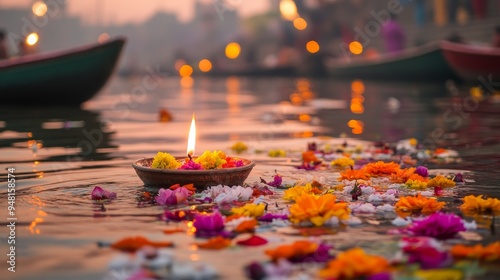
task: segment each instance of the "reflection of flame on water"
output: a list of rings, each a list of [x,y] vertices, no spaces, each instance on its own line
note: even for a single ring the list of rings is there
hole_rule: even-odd
[[[193,221],[189,221],[188,223],[187,221],[187,226],[188,228],[186,232],[186,233],[188,236],[192,236],[196,233],[196,229],[193,224]]]
[[[44,222],[44,218],[41,218],[47,216],[47,213],[41,210],[38,210],[37,213],[38,217],[37,217],[33,220],[28,228],[31,234],[40,234],[40,230],[38,227],[38,225]]]
[[[352,133],[358,135],[363,133],[364,127],[364,122],[363,122],[359,120],[355,120],[351,119],[347,124],[352,130]]]
[[[360,114],[364,113],[364,108],[363,103],[365,99],[364,99],[363,95],[365,91],[365,87],[363,82],[360,80],[354,80],[351,84],[351,88],[352,92],[350,109],[352,113],[356,114]],[[355,130],[358,131],[360,130]],[[361,133],[356,133],[359,134]]]

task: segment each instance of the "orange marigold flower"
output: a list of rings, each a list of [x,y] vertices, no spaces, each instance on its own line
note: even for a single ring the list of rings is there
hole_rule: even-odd
[[[116,242],[111,245],[111,248],[123,251],[130,252],[134,252],[147,245],[159,248],[160,247],[172,247],[174,243],[170,242],[157,242],[151,241],[141,236],[138,236],[134,237],[128,237],[120,240]]]
[[[257,226],[257,220],[253,219],[249,220],[246,220],[238,224],[234,231],[240,233],[250,232],[250,233],[255,231],[255,227]]]
[[[413,168],[401,169],[399,170],[395,173],[391,174],[391,181],[395,183],[402,183],[406,182],[409,178],[410,176],[414,175],[416,168],[415,168],[411,167]]]
[[[319,277],[330,279],[358,279],[385,272],[388,272],[390,268],[389,263],[387,260],[380,256],[370,255],[366,254],[361,248],[354,248],[341,253],[333,260],[328,263],[326,268],[319,272]]]
[[[296,203],[289,208],[290,214],[290,220],[294,223],[299,223],[305,221],[309,221],[316,226],[321,226],[332,217],[335,216],[341,220],[345,220],[349,218],[349,211],[347,203],[335,203],[336,197],[331,194],[326,194],[319,197],[308,194],[304,194],[296,198]]]
[[[424,197],[420,194],[416,196],[407,196],[401,197],[397,203],[395,204],[395,208],[396,212],[399,216],[404,217],[408,216],[412,214],[423,214],[427,215],[439,211],[445,204],[445,202],[438,202],[437,199]]]
[[[303,162],[308,162],[306,163],[313,162],[317,162],[319,161],[317,157],[315,155],[314,151],[305,151],[307,152],[303,152],[302,155]]]
[[[476,214],[500,214],[500,200],[496,198],[483,199],[481,194],[478,196],[470,195],[465,197],[464,196],[464,201],[460,208],[464,214],[472,216]]]
[[[387,176],[396,173],[400,170],[400,165],[396,163],[392,162],[387,163],[382,161],[378,161],[378,162],[369,163],[363,168],[366,172],[372,176]]]
[[[366,173],[364,169],[357,170],[353,170],[349,169],[340,173],[339,181],[346,180],[367,180],[369,179],[369,175]]]
[[[305,240],[300,241],[296,241],[292,244],[282,245],[274,249],[269,249],[265,251],[265,254],[271,257],[272,260],[275,261],[279,259],[288,259],[304,257],[311,254],[315,252],[319,245],[316,243]]]
[[[454,181],[446,178],[443,176],[439,175],[434,178],[428,181],[427,183],[428,187],[432,187],[430,188],[437,187],[448,188],[453,187],[456,185]]]
[[[200,248],[205,249],[218,250],[223,249],[230,246],[231,244],[231,239],[226,238],[219,236],[211,238],[205,242],[201,243],[194,243]]]
[[[500,260],[500,242],[495,242],[490,244],[485,247],[480,244],[473,246],[466,246],[462,244],[455,245],[451,249],[451,254],[456,258],[460,258],[477,259],[483,261],[496,261]]]

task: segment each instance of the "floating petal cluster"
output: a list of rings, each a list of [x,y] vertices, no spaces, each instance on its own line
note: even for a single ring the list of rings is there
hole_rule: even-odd
[[[457,258],[475,259],[483,261],[500,261],[500,242],[495,242],[485,246],[479,244],[472,246],[468,246],[461,244],[456,245],[452,247],[451,252],[452,255]]]
[[[95,186],[92,191],[91,194],[91,199],[94,200],[102,200],[107,199],[111,200],[116,198],[117,196],[116,192],[111,192],[104,189],[98,186]]]
[[[443,240],[455,237],[459,232],[466,230],[463,220],[458,216],[454,214],[439,213],[435,213],[423,219],[415,221],[407,230],[410,233],[415,236],[423,236],[432,237],[441,240]]]
[[[324,244],[320,244],[313,242],[305,240],[297,241],[291,244],[281,245],[274,249],[269,249],[264,252],[274,261],[278,261],[280,259],[285,259],[289,261],[296,262],[324,262],[331,258],[328,251],[330,247]]]

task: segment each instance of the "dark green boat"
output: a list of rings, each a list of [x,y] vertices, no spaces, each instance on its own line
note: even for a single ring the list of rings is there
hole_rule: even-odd
[[[119,38],[104,43],[56,53],[33,55],[8,60],[0,62],[0,92],[2,104],[37,105],[78,105],[92,98],[105,84],[113,72],[125,43],[125,39]]]
[[[445,59],[439,43],[434,43],[414,48],[410,48],[396,54],[385,54],[378,57],[369,59],[363,58],[356,59],[355,57],[350,60],[342,59],[331,61],[327,66],[330,77],[339,79],[350,78],[354,78],[380,80],[409,80],[432,81],[444,81],[448,79],[459,79],[458,77],[450,67]]]

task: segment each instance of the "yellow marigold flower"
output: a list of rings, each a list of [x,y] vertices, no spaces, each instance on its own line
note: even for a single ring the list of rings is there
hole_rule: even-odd
[[[309,194],[313,193],[317,193],[318,188],[313,188],[311,184],[309,183],[308,183],[304,186],[295,186],[284,191],[283,199],[293,201],[298,197],[305,193]],[[312,190],[315,189],[314,191]]]
[[[453,187],[456,185],[454,181],[451,180],[444,177],[444,176],[439,175],[434,178],[428,181],[427,183],[428,187],[433,187],[431,188],[438,186],[444,188],[448,188]]]
[[[338,217],[341,220],[345,220],[349,218],[349,211],[347,203],[335,203],[336,197],[331,194],[326,194],[319,197],[305,193],[296,198],[296,203],[289,208],[290,214],[290,220],[294,223],[299,223],[305,221],[309,221],[316,226],[322,226],[327,221],[334,216]]]
[[[429,179],[420,175],[415,173],[415,174],[410,175],[407,180],[410,180],[424,182],[428,182],[429,180]]]
[[[354,160],[350,158],[346,157],[342,157],[334,160],[330,163],[331,166],[346,167],[353,166],[354,164]]]
[[[428,186],[429,185],[425,182],[410,179],[405,182],[405,185],[412,189],[420,189],[418,190],[426,189]]]
[[[464,214],[472,216],[476,214],[500,214],[500,200],[496,198],[483,199],[481,194],[478,196],[470,195],[465,197],[464,196],[464,201],[460,208]]]
[[[231,150],[238,154],[239,154],[247,150],[248,148],[248,147],[244,142],[238,141],[240,142],[237,142],[231,146]]]
[[[222,167],[226,162],[226,156],[223,152],[214,150],[213,152],[209,151],[206,151],[200,156],[194,160],[195,162],[196,163],[201,165],[203,169],[213,169],[222,168]]]
[[[460,258],[477,259],[483,261],[496,261],[500,260],[500,242],[497,241],[488,245],[485,247],[480,244],[473,246],[466,246],[462,244],[459,244],[452,247],[450,253],[456,258]]]
[[[254,204],[250,203],[245,205],[241,207],[236,207],[231,209],[231,212],[234,214],[251,217],[255,217],[256,218],[262,216],[264,213],[265,208],[265,204]]]
[[[388,176],[394,173],[397,173],[400,169],[400,165],[396,163],[392,162],[387,163],[382,161],[378,161],[378,162],[369,163],[363,168],[366,172],[372,176]]]
[[[416,196],[407,196],[401,197],[397,203],[395,204],[395,208],[396,212],[399,216],[404,217],[408,216],[412,214],[423,214],[427,215],[439,211],[445,204],[445,202],[438,202],[437,199],[424,197],[420,194]]]
[[[333,260],[328,263],[325,269],[320,270],[319,275],[320,277],[330,279],[360,279],[384,272],[388,272],[390,268],[389,262],[381,256],[369,255],[359,248],[354,248],[341,253]]]
[[[268,152],[268,156],[273,157],[286,157],[286,153],[285,150],[281,149],[274,149],[276,150],[271,150]]]
[[[307,256],[314,253],[317,249],[319,245],[316,243],[305,240],[297,241],[291,244],[281,245],[274,249],[269,249],[265,251],[265,254],[271,257],[272,260],[275,261],[279,259],[290,259]]]
[[[156,156],[153,159],[152,165],[151,166],[152,168],[161,169],[176,169],[180,167],[181,163],[176,160],[173,156],[168,153],[162,152],[158,152]]]
[[[410,138],[409,140],[409,144],[413,146],[416,146],[418,144],[418,140],[415,138]]]
[[[340,173],[339,181],[346,180],[367,180],[369,179],[369,175],[366,173],[364,169],[357,170],[353,170],[349,169]]]
[[[391,174],[391,181],[395,183],[403,183],[407,181],[408,181],[409,177],[415,174],[415,172],[416,168],[412,168],[414,167],[410,168],[402,169],[398,170],[396,173]]]

